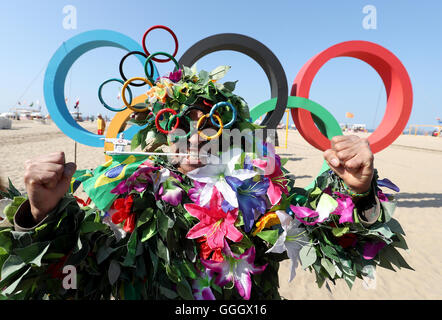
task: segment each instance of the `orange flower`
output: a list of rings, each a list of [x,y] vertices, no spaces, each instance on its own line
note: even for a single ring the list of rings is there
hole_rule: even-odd
[[[261,232],[264,228],[268,228],[274,225],[280,224],[280,220],[275,212],[268,212],[260,218],[258,222],[256,223],[256,227],[257,227],[253,233],[255,237],[257,233]]]

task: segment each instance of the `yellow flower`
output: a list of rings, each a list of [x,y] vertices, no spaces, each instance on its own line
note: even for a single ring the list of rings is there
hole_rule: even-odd
[[[265,228],[270,228],[270,227],[275,225],[280,224],[280,220],[275,212],[268,212],[260,218],[258,222],[256,223],[256,227],[257,227],[253,233],[253,236],[257,236],[255,235],[260,232]]]

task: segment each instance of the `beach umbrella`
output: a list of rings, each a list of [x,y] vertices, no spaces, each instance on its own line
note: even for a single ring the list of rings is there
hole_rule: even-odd
[[[78,98],[75,104],[74,109],[77,109],[79,105],[79,100]]]

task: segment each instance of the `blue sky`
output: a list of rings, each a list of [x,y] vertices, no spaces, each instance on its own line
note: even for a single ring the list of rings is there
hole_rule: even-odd
[[[435,117],[442,117],[442,43],[440,39],[442,28],[442,2],[437,0],[414,1],[410,0],[339,0],[333,1],[321,0],[301,1],[295,0],[253,1],[245,0],[199,1],[149,1],[54,0],[18,1],[0,1],[0,36],[1,41],[0,60],[0,112],[5,112],[19,101],[23,102],[40,101],[44,111],[43,82],[47,62],[63,42],[80,33],[96,29],[108,29],[118,31],[140,42],[145,31],[152,25],[162,24],[172,28],[179,38],[178,58],[194,43],[210,35],[229,32],[244,34],[260,41],[273,51],[284,67],[290,87],[298,71],[312,56],[339,42],[351,40],[365,40],[378,43],[393,52],[407,68],[413,84],[414,104],[409,124],[436,124]],[[370,129],[378,125],[385,110],[385,93],[381,80],[374,70],[363,62],[349,58],[338,58],[331,61],[322,68],[314,80],[310,97],[328,109],[339,122],[365,123]],[[100,48],[87,53],[73,65],[66,82],[65,93],[71,105],[79,97],[81,112],[86,114],[111,113],[102,107],[97,97],[99,84],[110,78],[118,77],[118,64],[125,52],[114,48]],[[231,65],[232,69],[225,80],[239,80],[236,91],[252,106],[270,98],[270,88],[264,73],[254,61],[239,53],[223,51],[206,56],[197,63],[198,68],[210,70],[219,65]],[[148,37],[148,47],[153,51],[173,51],[172,38],[164,31],[155,31]],[[362,25],[365,14],[361,11],[365,5],[374,5],[377,10],[377,30],[365,30]],[[77,10],[77,30],[65,30],[62,23],[65,16],[62,11],[66,5],[73,5]],[[143,71],[136,59],[128,59],[125,68],[128,76],[143,76]],[[118,86],[109,85],[103,92],[109,104],[118,104],[117,96]],[[174,66],[170,63],[158,65],[160,72],[168,72]],[[345,120],[346,111],[356,114],[354,119]]]

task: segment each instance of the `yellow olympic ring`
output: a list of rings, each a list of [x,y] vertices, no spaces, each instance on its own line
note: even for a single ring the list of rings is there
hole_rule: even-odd
[[[127,102],[125,95],[125,91],[128,85],[132,82],[136,80],[139,80],[144,82],[152,87],[153,87],[153,85],[148,79],[141,77],[135,77],[126,81],[123,86],[121,95],[123,102],[127,108],[131,109],[134,112],[144,112],[149,110],[149,107],[143,108],[142,109],[131,106],[135,103],[132,102],[132,105]]]
[[[122,128],[126,123],[126,122],[132,113],[132,110],[126,109],[116,113],[110,124],[106,133],[106,138],[117,138],[118,135]],[[149,97],[145,94],[143,94],[133,99],[133,104],[136,105],[145,101]],[[105,142],[105,146],[104,147],[105,151],[114,151],[114,145],[109,142]],[[105,154],[105,161],[113,160],[111,156]]]
[[[217,138],[221,135],[224,126],[222,121],[220,117],[219,116],[215,114],[213,115],[219,123],[220,127],[217,133],[213,136],[209,136],[205,135],[202,131],[198,130],[203,119],[204,119],[209,116],[209,114],[205,114],[198,120],[196,128],[198,131],[198,133],[202,138],[210,141],[211,140]]]

